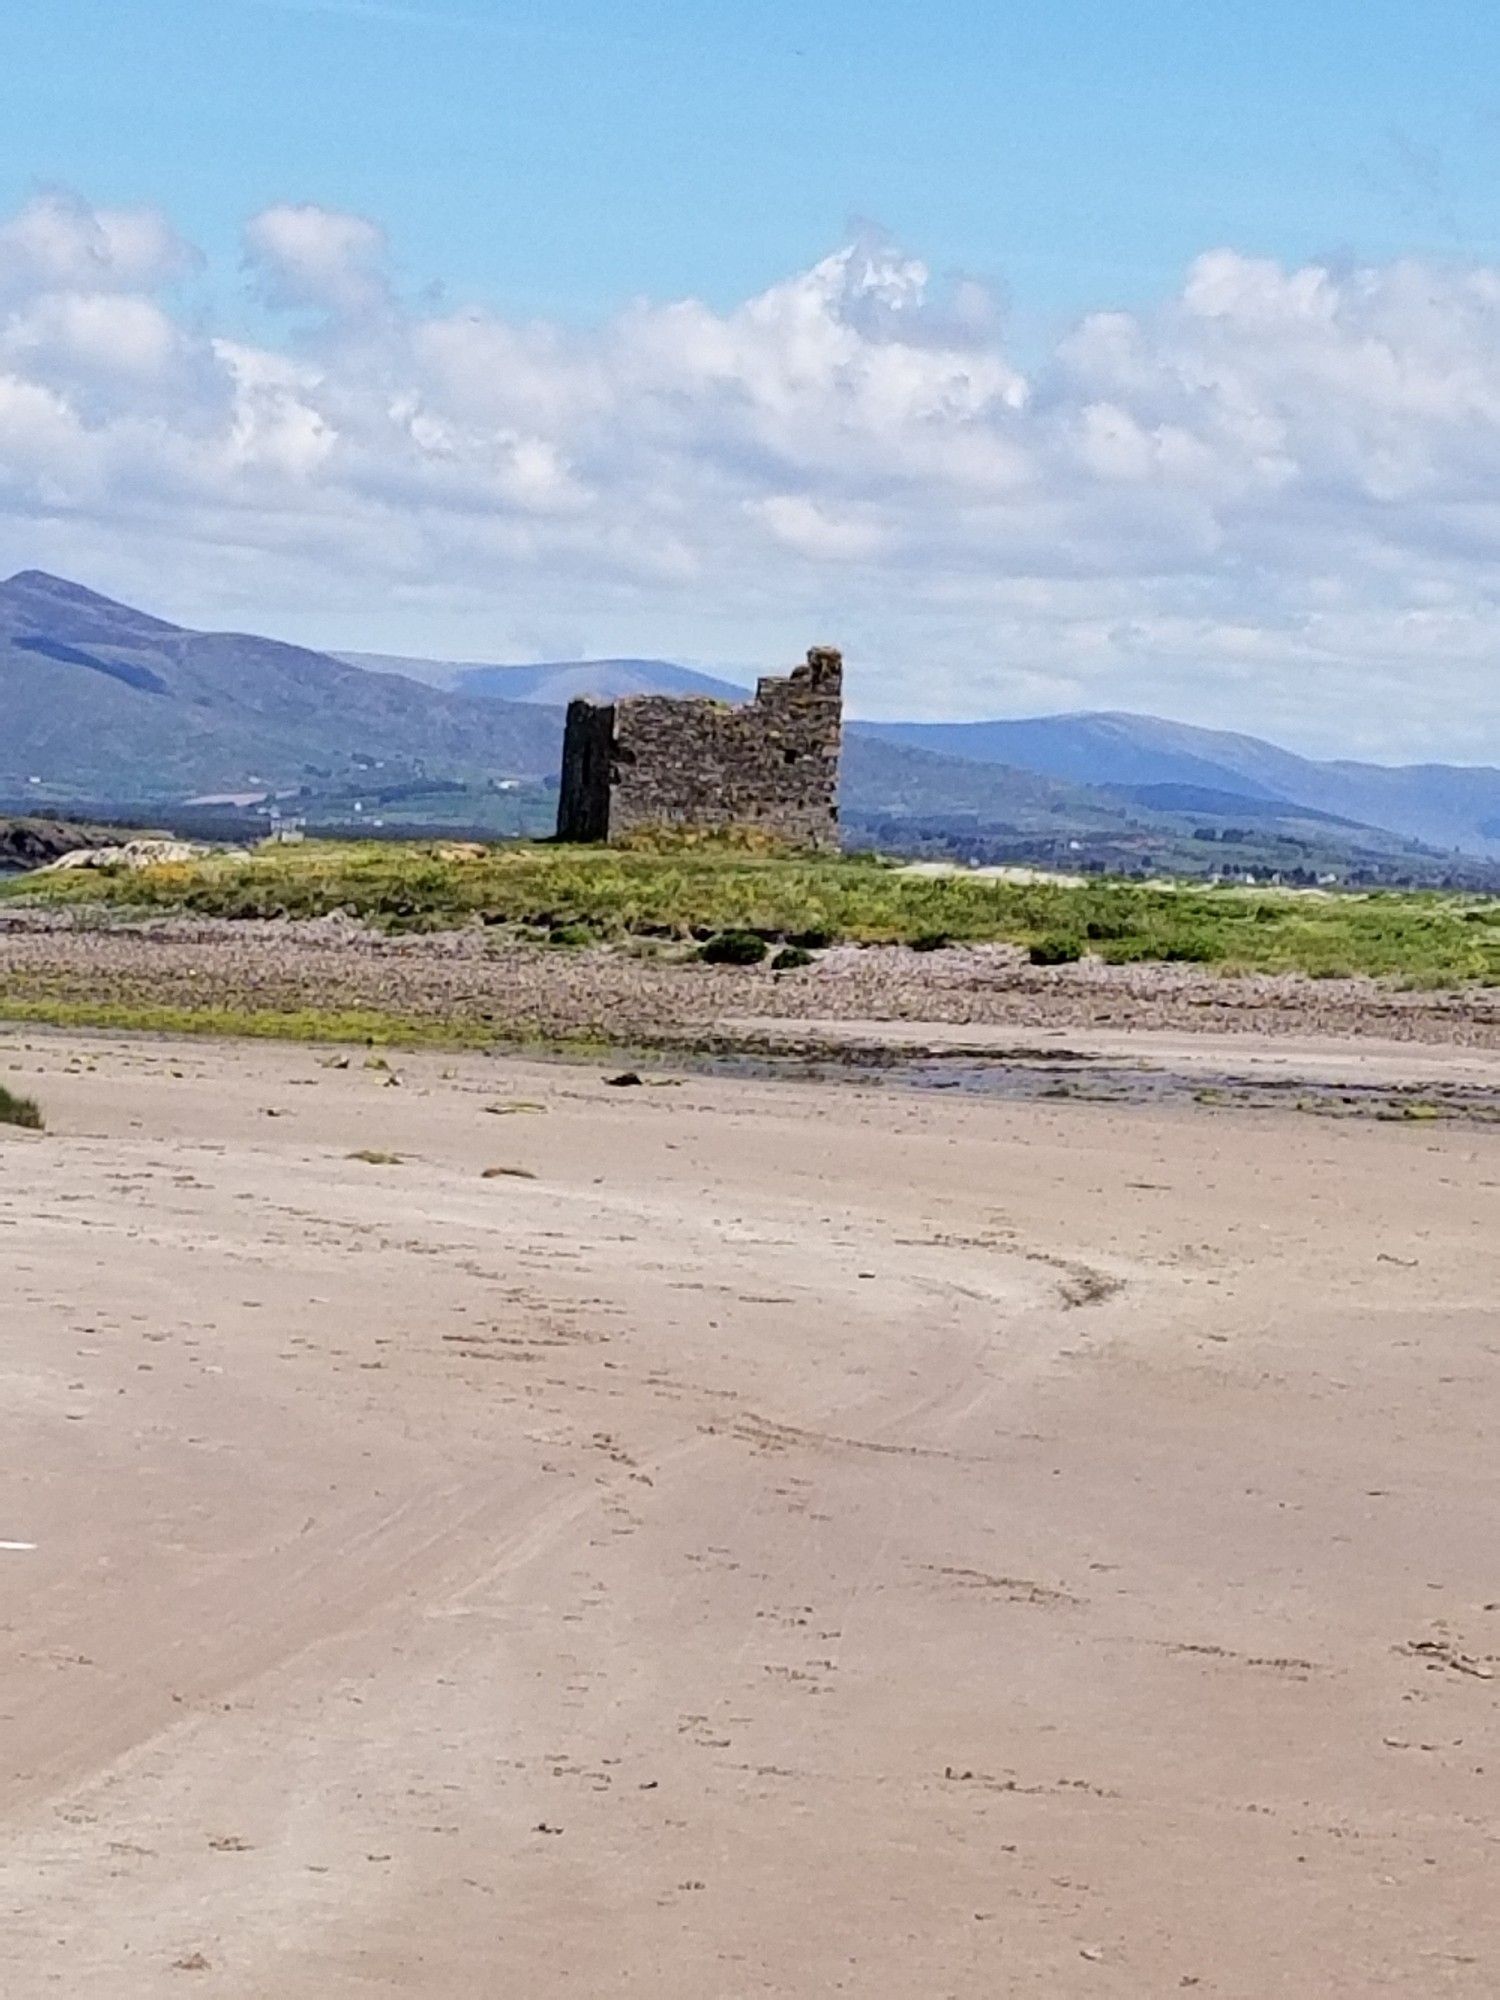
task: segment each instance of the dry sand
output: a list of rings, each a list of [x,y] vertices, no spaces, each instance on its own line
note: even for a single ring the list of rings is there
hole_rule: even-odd
[[[4,1451],[0,1467],[0,1992],[76,2000],[366,2000],[366,1996],[965,1996],[1491,1996],[1500,1990],[1497,1469],[1500,1374],[1500,1132],[1241,1112],[973,1102],[865,1088],[687,1079],[674,1088],[609,1089],[598,1071],[485,1059],[393,1058],[398,1075],[291,1047],[180,1045],[7,1032],[0,1078],[43,1099],[48,1135],[0,1134]]]

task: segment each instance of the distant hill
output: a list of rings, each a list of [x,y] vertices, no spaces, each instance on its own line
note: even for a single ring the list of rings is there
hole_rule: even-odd
[[[338,659],[370,671],[396,674],[470,696],[565,707],[570,700],[580,695],[609,700],[643,694],[710,697],[733,701],[747,700],[752,689],[665,661],[627,658],[521,665],[430,660],[388,654],[340,653]]]
[[[841,804],[844,815],[892,817],[941,814],[1003,824],[1028,833],[1042,828],[1120,831],[1129,816],[1118,801],[1096,789],[1018,769],[945,756],[937,752],[893,743],[856,725],[845,732],[841,769]]]
[[[1256,738],[1131,714],[1103,712],[1040,718],[944,724],[896,722],[862,725],[886,740],[954,757],[1018,767],[1079,784],[1127,788],[1146,804],[1141,788],[1169,785],[1292,804],[1401,834],[1441,847],[1500,858],[1500,769],[1433,764],[1390,767],[1351,761],[1322,762],[1306,759]]]
[[[530,704],[470,698],[416,685],[404,677],[363,672],[325,654],[252,635],[191,631],[34,569],[0,582],[0,795],[37,801],[69,799],[167,801],[207,793],[242,793],[340,781],[368,771],[394,779],[430,771],[447,777],[550,776],[556,769],[558,733],[554,718]]]

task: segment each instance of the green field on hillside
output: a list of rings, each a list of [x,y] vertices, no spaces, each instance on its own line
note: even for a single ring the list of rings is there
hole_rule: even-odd
[[[764,856],[720,847],[635,852],[513,843],[463,855],[436,845],[308,843],[131,872],[80,871],[18,877],[0,888],[5,900],[253,919],[318,917],[341,911],[382,929],[412,932],[483,922],[508,937],[575,946],[650,938],[666,949],[741,929],[818,948],[832,942],[897,943],[928,949],[944,942],[1007,941],[1031,952],[1036,962],[1063,964],[1089,954],[1112,963],[1179,961],[1235,971],[1298,971],[1317,977],[1362,973],[1431,985],[1500,981],[1500,899],[1433,892],[1302,893],[1282,890],[1140,884],[1120,881],[1004,883],[963,873],[925,878],[874,859]]]

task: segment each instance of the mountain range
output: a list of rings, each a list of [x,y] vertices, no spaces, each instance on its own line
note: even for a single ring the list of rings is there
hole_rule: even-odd
[[[0,583],[0,793],[62,802],[78,798],[143,803],[343,782],[373,772],[482,780],[495,773],[544,775],[556,767],[557,727],[549,714],[533,705],[479,699],[419,686],[404,676],[363,672],[325,654],[253,635],[191,631],[34,569]]]
[[[1397,766],[1306,759],[1257,738],[1130,714],[1104,712],[1029,719],[943,724],[902,722],[866,725],[887,740],[962,759],[1013,766],[1074,783],[1121,788],[1138,803],[1167,803],[1167,788],[1317,809],[1355,822],[1384,828],[1436,846],[1500,858],[1500,769],[1432,764]]]
[[[342,653],[335,656],[344,663],[378,673],[393,673],[459,694],[564,707],[578,695],[611,700],[639,694],[702,696],[733,701],[746,700],[751,689],[665,660],[620,658],[524,665],[430,660],[388,654]]]
[[[154,811],[279,796],[320,824],[376,811],[391,825],[462,824],[508,831],[545,831],[558,767],[564,703],[578,692],[607,697],[650,692],[746,699],[746,688],[669,662],[630,658],[523,665],[415,660],[394,654],[328,654],[252,634],[203,632],[180,626],[38,570],[0,582],[0,805],[41,809],[114,807]],[[850,723],[844,769],[844,819],[857,831],[915,849],[1135,868],[1324,867],[1382,877],[1397,869],[1428,880],[1447,851],[1500,859],[1500,771],[1476,767],[1313,762],[1254,738],[1127,714],[1087,714],[1014,721]]]

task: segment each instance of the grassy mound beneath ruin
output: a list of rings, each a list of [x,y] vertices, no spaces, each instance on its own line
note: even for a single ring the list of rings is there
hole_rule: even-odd
[[[215,858],[138,870],[20,877],[0,890],[5,900],[243,920],[310,919],[341,912],[384,931],[421,932],[481,923],[506,940],[692,945],[729,934],[758,936],[774,946],[897,943],[928,950],[946,943],[1006,942],[1022,948],[1036,965],[1066,967],[1080,959],[1195,964],[1235,972],[1298,972],[1317,977],[1363,974],[1434,986],[1500,982],[1500,899],[1434,892],[1377,891],[1345,894],[1140,883],[1103,879],[1080,886],[1048,881],[1009,883],[964,874],[924,877],[869,857],[789,857],[712,847],[615,850],[518,843],[461,852],[433,844],[309,843],[260,851],[250,858]]]

